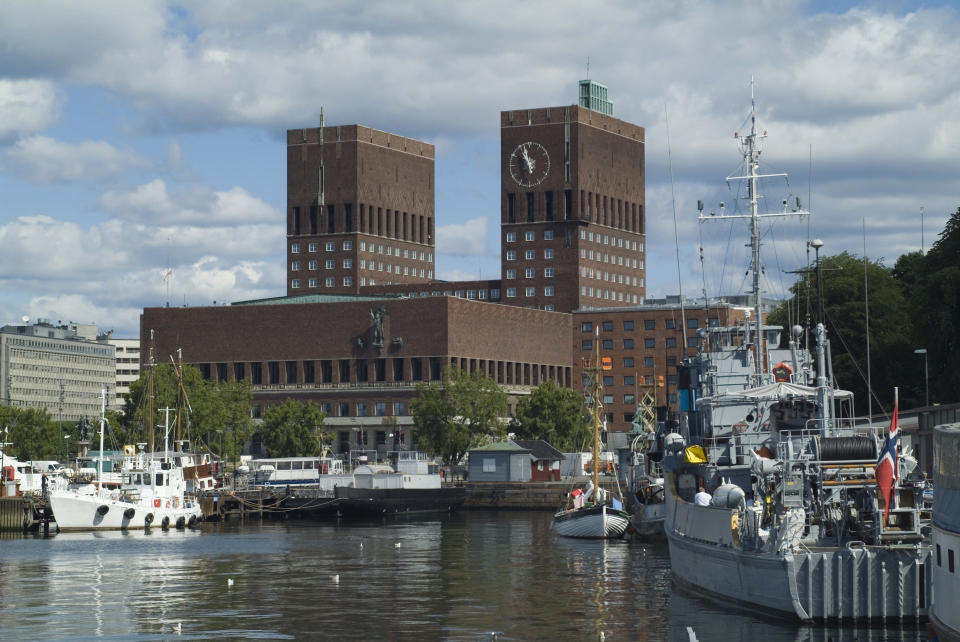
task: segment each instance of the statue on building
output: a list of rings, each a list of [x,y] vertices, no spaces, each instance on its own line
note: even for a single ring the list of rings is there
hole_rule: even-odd
[[[372,345],[378,349],[382,349],[384,338],[383,321],[386,314],[386,310],[384,306],[380,306],[371,310],[371,317],[373,321],[373,341]]]

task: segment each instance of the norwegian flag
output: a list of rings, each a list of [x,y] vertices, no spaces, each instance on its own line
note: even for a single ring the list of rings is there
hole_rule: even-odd
[[[898,420],[898,403],[895,398],[895,404],[889,430],[886,436],[876,467],[875,476],[879,490],[885,499],[884,524],[887,521],[891,505],[893,487],[897,478],[898,462],[898,441],[899,437]]]

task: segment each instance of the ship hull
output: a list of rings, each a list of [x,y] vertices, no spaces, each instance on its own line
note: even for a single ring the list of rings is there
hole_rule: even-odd
[[[625,512],[606,505],[593,506],[562,511],[555,514],[551,527],[560,536],[575,538],[604,539],[613,539],[621,537],[629,524],[629,515]]]
[[[716,598],[758,608],[766,613],[803,621],[920,622],[927,620],[931,593],[931,554],[928,546],[894,546],[801,547],[781,552],[750,552],[737,547],[735,530],[731,528],[737,510],[698,506],[668,495],[668,514],[666,524],[672,571],[680,582]]]
[[[449,512],[455,511],[465,502],[466,492],[464,487],[425,488],[362,488],[338,486],[334,488],[334,505],[339,513],[344,515],[357,514],[395,514]]]
[[[158,508],[151,503],[133,503],[90,495],[52,493],[49,499],[57,526],[62,531],[119,530],[144,528],[149,526],[160,527],[176,527],[182,518],[184,525],[202,520],[202,513],[198,504],[188,501],[178,506],[168,505],[166,499]]]

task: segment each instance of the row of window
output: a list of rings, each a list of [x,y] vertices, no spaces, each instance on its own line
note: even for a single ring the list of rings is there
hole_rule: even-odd
[[[585,240],[615,247],[636,251],[643,252],[643,242],[609,235],[581,229],[580,234],[581,240]]]
[[[644,265],[643,260],[614,254],[604,253],[598,250],[596,252],[592,249],[580,248],[580,258],[615,265],[623,266],[629,268],[643,269]]]
[[[532,230],[524,231],[524,241],[531,242],[536,240],[536,233]],[[517,239],[517,234],[513,231],[508,231],[506,234],[506,243],[514,243]],[[549,241],[554,239],[554,230],[543,230],[543,240]]]
[[[433,263],[433,256],[432,252],[419,251],[406,248],[395,247],[372,243],[368,244],[364,241],[360,241],[360,252],[368,251],[372,253],[383,254]],[[337,250],[336,241],[328,241],[324,243],[326,252],[333,252]],[[318,242],[307,243],[308,253],[318,253],[320,244]],[[341,247],[345,251],[353,251],[353,240],[344,240]],[[300,242],[293,242],[291,246],[291,254],[298,254],[302,251]]]
[[[595,270],[591,268],[581,267],[581,277],[621,284],[632,285],[636,287],[642,280],[635,276],[624,276],[623,274],[611,273],[599,270]]]
[[[524,258],[527,260],[532,260],[536,259],[536,249],[528,249],[524,251]],[[517,250],[506,250],[506,261],[513,261],[517,260]],[[554,259],[554,248],[544,248],[544,259]]]
[[[353,416],[359,417],[374,416],[380,417],[387,416],[402,416],[406,414],[406,406],[403,402],[395,401],[392,405],[392,414],[388,415],[387,411],[389,406],[387,402],[358,402],[320,403],[321,410],[328,416],[348,417]],[[360,443],[366,443],[365,439],[361,437]],[[364,430],[363,433],[369,433],[369,430]]]
[[[524,297],[536,297],[536,287],[530,286],[525,288],[524,289]],[[506,290],[506,298],[516,298],[518,289],[514,287],[508,287]],[[551,286],[544,287],[543,296],[550,297],[555,296],[555,288]]]
[[[605,350],[614,350],[614,343],[613,339],[603,339],[601,342],[601,348]],[[677,348],[677,339],[674,337],[666,337],[664,347],[669,348]],[[644,349],[652,349],[656,348],[656,340],[653,338],[644,338]],[[590,352],[593,348],[593,340],[587,339],[582,341],[582,349]],[[698,347],[698,338],[696,335],[688,337],[688,347]],[[631,349],[635,348],[633,339],[623,339],[623,349]],[[652,357],[648,357],[652,362],[644,365],[653,365],[652,361]]]
[[[606,290],[599,288],[594,289],[592,286],[581,286],[581,296],[586,297],[594,297],[612,301],[624,302],[637,304],[639,300],[637,295],[635,294]],[[642,287],[643,283],[641,278],[639,282]]]
[[[337,287],[336,277],[328,277],[324,279],[324,287],[331,288]],[[320,280],[317,278],[309,278],[307,281],[307,287],[312,288],[318,288]],[[342,280],[343,287],[352,287],[353,283],[353,277],[349,276],[345,276]],[[291,289],[301,289],[301,280],[296,278],[291,280]]]
[[[402,266],[398,264],[392,266],[390,263],[384,264],[383,262],[370,260],[369,265],[365,259],[360,259],[359,266],[361,270],[369,269],[371,271],[377,271],[390,273],[417,276],[418,271],[416,267]],[[433,279],[433,271],[419,268],[419,278]],[[346,265],[346,260],[344,267],[351,267]]]
[[[536,272],[535,268],[529,267],[524,270],[524,278],[531,279],[536,277]],[[516,279],[518,273],[517,269],[508,269],[505,273],[507,281]],[[543,276],[546,278],[550,278],[554,277],[555,271],[553,267],[548,267],[543,269]]]
[[[612,332],[614,329],[614,321],[602,321],[599,328],[604,332]],[[664,319],[664,327],[670,330],[677,329],[676,319],[670,318]],[[656,320],[652,319],[643,320],[644,330],[656,330]],[[593,332],[594,328],[593,322],[589,321],[581,322],[581,328],[582,332]],[[625,320],[622,322],[624,331],[632,331],[636,328],[634,320]],[[691,318],[686,321],[687,328],[691,329],[695,329],[699,328],[699,319],[695,318]],[[711,327],[718,325],[718,319],[710,319],[708,322]]]

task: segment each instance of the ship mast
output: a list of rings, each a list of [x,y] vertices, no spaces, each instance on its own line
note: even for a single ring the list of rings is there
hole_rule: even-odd
[[[745,135],[735,133],[735,137],[740,144],[744,158],[746,176],[728,176],[726,181],[741,180],[746,181],[749,201],[749,214],[726,214],[722,203],[719,217],[712,212],[704,217],[702,201],[698,201],[699,221],[722,219],[749,219],[751,236],[750,243],[751,252],[752,294],[754,306],[755,385],[761,385],[765,367],[762,322],[762,294],[760,282],[761,265],[759,219],[770,217],[800,215],[810,214],[800,207],[800,199],[796,198],[796,206],[788,211],[788,200],[782,200],[783,211],[759,214],[759,182],[760,178],[787,177],[787,173],[767,174],[759,174],[760,140],[766,137],[766,132],[757,133],[754,87],[755,83],[751,77],[751,98],[750,133]]]

